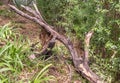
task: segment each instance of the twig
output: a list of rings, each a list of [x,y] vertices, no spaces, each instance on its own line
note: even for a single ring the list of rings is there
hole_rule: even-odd
[[[39,19],[41,19],[38,14],[37,15],[36,11],[31,8],[27,6],[21,5],[21,7],[25,9],[27,11],[33,14],[33,15]],[[41,21],[42,21],[43,20],[41,20]]]
[[[37,14],[38,14],[40,19],[45,23],[47,23],[43,18],[40,11],[38,10],[37,6],[33,1],[33,5],[35,9]]]

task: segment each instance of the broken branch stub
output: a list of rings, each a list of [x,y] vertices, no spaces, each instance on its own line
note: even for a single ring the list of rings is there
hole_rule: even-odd
[[[85,37],[84,44],[85,42],[84,49],[85,53],[84,58],[85,56],[84,60],[87,64],[88,62],[89,52],[90,40],[94,32],[93,30],[92,30],[88,32]]]
[[[47,44],[42,48],[44,48],[43,51],[44,53],[44,49],[45,51],[48,46],[49,48],[49,43],[52,41],[56,42],[54,41],[57,40],[64,44],[69,51],[71,55],[73,62],[74,66],[76,69],[81,75],[82,72],[82,76],[89,80],[91,83],[103,83],[99,77],[92,71],[88,65],[88,64],[87,60],[88,62],[89,49],[88,51],[89,47],[90,39],[92,35],[92,33],[88,33],[88,35],[86,35],[85,43],[87,48],[84,49],[86,49],[85,52],[86,50],[85,56],[85,60],[80,56],[78,56],[77,52],[73,46],[72,42],[67,38],[64,36],[55,31],[52,26],[43,21],[44,20],[43,18],[39,18],[36,16],[39,16],[37,15],[42,16],[40,12],[39,11],[39,15],[38,13],[34,13],[34,16],[31,16],[26,13],[25,13],[22,11],[18,9],[14,6],[9,4],[10,8],[23,17],[24,17],[37,23],[42,27],[40,28],[43,28],[47,32],[53,37],[49,42],[48,40],[48,44]],[[31,11],[31,14],[33,10],[29,9],[28,11],[26,8],[27,7],[23,7],[27,10],[26,11],[30,13]],[[36,12],[36,10],[33,11]]]

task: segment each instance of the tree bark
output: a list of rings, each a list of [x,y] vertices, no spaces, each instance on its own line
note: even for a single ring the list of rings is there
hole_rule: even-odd
[[[25,13],[22,11],[18,9],[14,6],[13,5],[9,5],[10,7],[11,8],[17,13],[22,16],[37,23],[41,26],[43,26],[41,27],[47,31],[45,32],[47,32],[54,38],[50,39],[53,41],[57,40],[64,44],[69,51],[72,57],[73,62],[74,66],[78,72],[92,83],[103,83],[101,79],[92,71],[88,65],[88,61],[89,49],[89,42],[92,35],[92,33],[88,32],[90,34],[87,34],[85,39],[86,43],[85,43],[87,47],[86,49],[85,47],[85,53],[86,51],[84,58],[80,56],[78,56],[77,52],[73,46],[72,42],[69,40],[71,39],[69,39],[55,31],[53,28],[55,27],[51,26],[45,22],[43,18],[42,19],[41,16],[40,12],[38,13],[34,13],[30,12],[34,10],[28,9],[30,10],[26,9],[29,7],[22,6],[25,10],[33,14],[35,16],[31,16],[26,13]],[[40,17],[40,18],[38,18],[38,14]],[[36,12],[35,9],[34,12]],[[46,47],[48,47],[47,45]]]

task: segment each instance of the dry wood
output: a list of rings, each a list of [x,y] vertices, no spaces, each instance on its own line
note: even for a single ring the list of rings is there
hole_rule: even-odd
[[[73,46],[72,42],[67,38],[65,36],[61,35],[53,29],[53,27],[41,20],[43,20],[42,18],[38,18],[37,15],[39,14],[32,16],[31,16],[26,13],[25,13],[22,11],[18,9],[14,6],[13,5],[9,5],[10,7],[11,8],[17,13],[22,16],[37,23],[41,26],[43,26],[41,27],[47,31],[45,32],[47,32],[53,37],[51,41],[55,40],[53,41],[57,40],[64,44],[69,51],[72,57],[73,62],[74,66],[78,72],[92,83],[103,83],[99,77],[92,71],[88,65],[88,59],[89,51],[89,47],[90,39],[93,33],[92,31],[88,32],[87,36],[86,34],[85,42],[86,46],[85,44],[85,57],[83,58],[79,56],[78,56],[77,52]],[[28,10],[26,6],[22,7],[25,9],[26,9],[27,12],[29,12],[33,13],[30,11],[34,11],[32,10]],[[44,52],[48,46],[48,45],[47,43],[43,50]],[[42,16],[40,13],[39,11],[40,16]]]
[[[85,57],[84,55],[85,59],[84,57],[85,62],[89,63],[88,62],[89,52],[90,40],[94,32],[92,29],[91,31],[90,31],[86,34],[84,42],[85,42],[85,47],[84,45],[85,49],[84,47],[85,53]]]

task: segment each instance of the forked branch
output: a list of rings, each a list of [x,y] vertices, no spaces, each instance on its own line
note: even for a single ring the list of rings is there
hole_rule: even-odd
[[[85,43],[85,59],[84,59],[80,56],[78,56],[77,52],[73,46],[72,42],[67,38],[64,36],[55,31],[52,26],[51,26],[45,22],[44,23],[44,19],[40,17],[42,17],[42,16],[40,12],[38,12],[38,9],[34,10],[33,10],[29,8],[29,11],[25,6],[21,6],[25,9],[26,9],[26,11],[33,14],[35,16],[31,16],[26,13],[25,13],[22,11],[18,9],[14,6],[13,5],[9,5],[10,7],[11,8],[17,13],[22,16],[37,23],[45,29],[46,31],[47,32],[53,37],[45,47],[44,45],[44,48],[42,52],[46,52],[44,51],[48,48],[46,47],[49,47],[49,44],[52,40],[52,42],[56,42],[54,41],[57,40],[64,44],[69,51],[72,57],[73,62],[74,66],[81,75],[82,72],[82,76],[89,80],[91,83],[103,83],[99,77],[89,68],[88,63],[89,47],[90,39],[93,33],[93,31],[88,32],[87,36],[86,34]],[[39,14],[39,19],[38,17]],[[36,5],[35,7],[37,7]],[[36,12],[38,13],[35,13]]]

